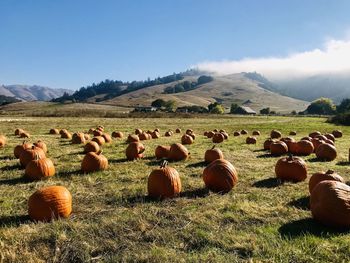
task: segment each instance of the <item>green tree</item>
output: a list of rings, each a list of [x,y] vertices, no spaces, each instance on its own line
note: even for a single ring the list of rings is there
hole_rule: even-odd
[[[237,109],[239,106],[238,104],[234,103],[232,103],[230,109],[230,113],[233,114],[234,114]]]
[[[336,108],[332,100],[328,98],[319,98],[311,103],[306,110],[307,113],[310,114],[329,115],[334,114]]]
[[[166,103],[167,102],[162,99],[157,99],[155,100],[151,103],[152,108],[153,107],[157,107],[159,108],[165,106]]]
[[[212,109],[211,107],[210,113],[215,114],[224,114],[225,110],[223,106],[219,104],[215,105]]]
[[[170,112],[174,112],[176,109],[176,102],[172,100],[168,100],[170,101],[166,101],[164,107],[165,105],[166,110]]]
[[[175,93],[178,93],[186,91],[185,90],[185,89],[182,84],[178,83],[180,84],[176,84],[174,88]]]
[[[348,97],[347,99],[343,99],[341,103],[339,103],[341,104],[337,106],[336,109],[338,113],[342,113],[349,112],[350,110],[350,100]]]
[[[270,114],[270,108],[268,107],[266,108],[264,108],[260,110],[260,114]]]

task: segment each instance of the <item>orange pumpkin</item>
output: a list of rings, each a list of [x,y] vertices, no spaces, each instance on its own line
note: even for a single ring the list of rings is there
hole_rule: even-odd
[[[284,142],[280,141],[275,141],[277,142],[272,142],[270,145],[270,151],[271,155],[279,156],[284,154],[288,153],[288,147]]]
[[[271,143],[276,142],[276,139],[272,139],[270,138],[266,140],[265,141],[263,145],[264,150],[270,150],[270,147]]]
[[[238,131],[234,131],[233,135],[236,136],[234,137],[240,136],[240,132]]]
[[[72,139],[72,136],[70,132],[66,131],[62,133],[61,134],[61,138],[66,139]]]
[[[92,152],[96,152],[96,153],[100,151],[100,147],[97,142],[93,141],[89,141],[91,142],[86,143],[84,147],[84,153]]]
[[[134,135],[130,134],[127,139],[127,143],[136,142],[140,141],[139,136],[138,135]]]
[[[123,138],[123,136],[124,136],[122,132],[118,131],[114,131],[113,133],[112,131],[112,137],[115,138]]]
[[[221,133],[218,132],[214,134],[212,138],[212,142],[215,143],[222,143],[225,139],[224,135]]]
[[[59,134],[59,130],[57,129],[53,129],[55,128],[49,130],[49,134],[58,135]]]
[[[46,157],[45,153],[44,152],[41,148],[33,146],[31,147],[33,148],[24,149],[21,153],[19,158],[21,166],[24,167],[26,167],[29,162],[35,159],[42,159]]]
[[[310,200],[310,208],[314,219],[320,222],[325,225],[338,228],[350,228],[350,187],[342,182],[326,180],[319,183],[315,186],[311,193]]]
[[[289,157],[285,157],[278,160],[276,164],[275,169],[276,177],[282,180],[291,181],[297,182],[305,180],[307,177],[307,168],[306,164],[303,159],[290,155]]]
[[[295,131],[290,131],[289,135],[293,136],[297,135],[297,132]]]
[[[143,151],[144,153],[145,149],[145,148],[143,144],[139,142],[131,142],[126,149],[126,156],[128,160],[140,159],[144,157]]]
[[[322,135],[321,132],[317,131],[313,131],[315,132],[311,132],[309,135],[309,137],[313,138],[319,135]]]
[[[169,137],[173,135],[173,132],[169,130],[170,131],[165,132],[165,137]]]
[[[23,143],[19,145],[17,145],[14,149],[14,156],[18,159],[20,156],[23,150],[32,148],[33,144],[29,143],[26,143],[24,140]]]
[[[181,129],[179,128],[178,128],[174,131],[177,133],[181,133]]]
[[[148,138],[148,134],[144,132],[138,135],[140,140],[142,141],[143,140],[147,140]]]
[[[312,138],[308,136],[306,136],[300,139],[301,140],[305,140],[312,141]]]
[[[335,138],[341,138],[343,134],[342,131],[338,130],[335,130],[331,133],[333,134]]]
[[[328,133],[324,135],[326,138],[334,142],[335,142],[335,136],[333,134],[329,133]]]
[[[248,133],[248,131],[243,129],[243,130],[240,131],[240,134],[243,135],[247,135]]]
[[[85,137],[84,133],[80,133],[80,132],[78,133],[74,133],[72,137],[71,143],[74,144],[85,144]]]
[[[98,136],[94,137],[91,141],[93,141],[97,143],[98,144],[100,145],[98,146],[103,146],[101,145],[105,144],[105,140],[104,137],[100,136]]]
[[[170,151],[170,146],[164,146],[160,145],[155,148],[155,155],[157,159],[168,158]]]
[[[255,137],[251,136],[250,136],[246,138],[246,144],[256,144],[257,143],[257,139]]]
[[[41,140],[39,140],[33,144],[35,145],[34,146],[41,148],[44,152],[45,153],[49,152],[48,151],[46,143]]]
[[[173,161],[179,161],[188,159],[189,153],[186,147],[183,145],[179,143],[175,143],[177,144],[172,144],[170,148],[169,159]]]
[[[210,163],[218,159],[224,159],[224,156],[221,150],[217,148],[215,148],[215,144],[211,149],[206,150],[205,154],[204,159],[206,163]]]
[[[282,135],[280,131],[276,130],[272,130],[270,134],[270,137],[273,139],[277,139],[282,137]]]
[[[207,138],[212,138],[215,134],[215,132],[211,131],[210,130],[207,134]]]
[[[112,142],[112,137],[107,133],[103,133],[102,136],[104,139],[106,143],[108,143]]]
[[[93,131],[93,136],[97,137],[98,136],[102,136],[103,135],[103,131],[99,129],[97,129]]]
[[[260,136],[261,135],[260,131],[255,130],[255,131],[252,132],[252,135],[255,136]]]
[[[151,137],[154,139],[156,139],[160,138],[160,133],[158,131],[154,131],[151,133]]]
[[[322,140],[317,138],[312,138],[311,141],[314,147],[314,151],[315,153],[317,149],[320,145],[326,143]]]
[[[172,198],[178,195],[181,191],[181,182],[180,177],[178,173],[174,168],[167,166],[167,162],[165,160],[161,165],[161,167],[152,171],[148,178],[148,196],[155,198]]]
[[[329,180],[334,181],[345,183],[344,179],[338,174],[334,171],[333,170],[329,170],[325,173],[323,172],[319,172],[314,174],[310,177],[309,184],[309,193],[310,191],[310,194],[317,184],[323,181]]]
[[[50,221],[53,219],[65,218],[69,217],[72,211],[72,197],[69,191],[65,187],[61,186],[49,186],[40,189],[30,196],[28,203],[28,212],[31,219],[37,221]]]
[[[16,130],[15,128],[15,133],[13,133],[17,136],[20,135],[20,134],[25,132],[25,130],[18,128]]]
[[[45,179],[54,175],[55,173],[55,167],[52,161],[48,158],[44,158],[40,159],[36,157],[36,158],[28,163],[25,169],[25,177],[31,180],[40,180]]]
[[[101,151],[97,153],[93,152],[88,152],[84,157],[81,164],[81,169],[84,173],[88,173],[97,171],[106,170],[108,167],[108,161],[106,157],[102,155]]]
[[[302,140],[297,143],[297,151],[298,155],[301,155],[306,156],[312,154],[314,152],[314,148],[313,143],[307,140]]]
[[[288,147],[288,151],[289,153],[297,155],[298,153],[298,142],[292,141],[290,143],[289,141],[287,145]]]
[[[325,144],[321,144],[316,150],[316,155],[318,159],[326,161],[331,161],[335,159],[336,159],[337,155],[337,151],[335,147],[335,146],[332,145],[327,143],[323,143]]]
[[[203,179],[205,184],[207,188],[214,192],[220,192],[225,193],[230,191],[237,183],[238,179],[238,175],[236,170],[232,164],[226,160],[222,159],[217,159],[209,164],[203,171]]]
[[[135,129],[135,134],[138,135],[142,134],[144,132],[140,129]]]
[[[184,145],[189,144],[193,144],[194,140],[193,137],[189,136],[191,135],[185,134],[181,137],[181,143]]]

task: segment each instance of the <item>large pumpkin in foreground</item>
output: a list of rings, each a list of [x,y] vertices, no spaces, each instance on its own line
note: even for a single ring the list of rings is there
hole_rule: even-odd
[[[306,164],[302,158],[290,156],[289,157],[285,157],[278,160],[276,164],[275,169],[276,177],[282,180],[291,181],[297,182],[305,180],[307,177],[307,169]]]
[[[217,159],[209,164],[203,171],[203,179],[205,184],[208,189],[214,192],[219,192],[226,193],[230,191],[237,183],[238,179],[238,175],[236,170],[232,164],[228,161],[223,159]]]
[[[173,198],[181,192],[181,182],[180,177],[178,173],[174,168],[167,166],[167,162],[163,162],[160,168],[153,170],[149,176],[148,181],[148,193],[150,197],[157,198]]]
[[[310,191],[310,194],[317,184],[323,181],[329,180],[334,181],[345,183],[343,178],[333,170],[329,170],[326,172],[319,172],[314,174],[310,177],[309,184],[309,193]]]
[[[339,228],[350,228],[350,187],[343,183],[336,181],[328,181],[323,181],[317,184],[313,190],[310,197],[310,206],[312,214],[315,220],[320,222],[325,225],[334,227]]]
[[[48,186],[50,187],[45,187],[38,190],[33,194],[30,197],[28,201],[28,211],[29,215],[32,220],[41,221],[49,221],[53,219],[64,218],[68,218],[72,211],[72,197],[69,191],[65,187],[61,186]]]

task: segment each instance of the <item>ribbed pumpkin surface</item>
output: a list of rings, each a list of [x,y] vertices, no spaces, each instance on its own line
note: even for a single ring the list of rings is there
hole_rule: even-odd
[[[48,221],[62,217],[63,218],[67,218],[71,214],[72,210],[72,197],[69,191],[65,187],[61,186],[49,186],[38,190],[32,195],[30,197],[28,201],[28,211],[29,215],[32,220],[43,221]]]

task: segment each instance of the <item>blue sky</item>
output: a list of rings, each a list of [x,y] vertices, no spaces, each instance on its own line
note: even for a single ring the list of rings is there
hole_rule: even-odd
[[[350,24],[350,1],[342,0],[335,1],[317,0],[264,1],[204,0],[131,0],[119,1],[77,0],[71,1],[59,0],[24,0],[20,1],[8,0],[0,0],[0,84],[35,84],[59,88],[77,89],[83,86],[106,79],[137,80],[161,76],[185,70],[191,66],[210,61],[238,61],[245,58],[284,57],[292,53],[304,52],[323,47],[325,42],[332,39],[349,40]]]

